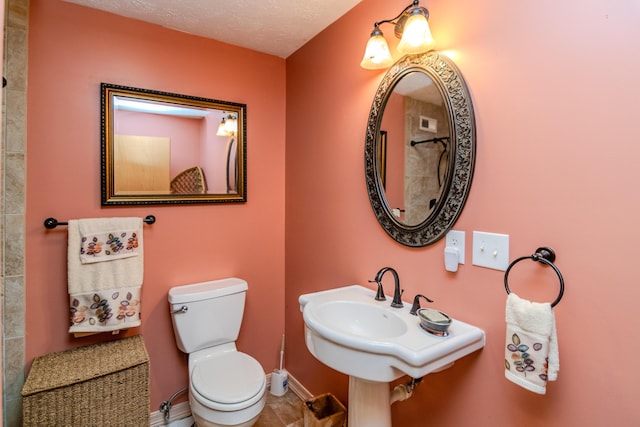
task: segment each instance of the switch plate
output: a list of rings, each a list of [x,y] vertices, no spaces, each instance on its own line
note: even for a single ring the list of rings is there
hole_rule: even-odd
[[[509,262],[509,235],[503,234],[481,232],[473,231],[473,265],[504,271],[508,268]]]
[[[445,238],[446,243],[445,246],[448,247],[457,248],[459,252],[459,264],[465,264],[465,232],[463,231],[452,230],[447,233]]]

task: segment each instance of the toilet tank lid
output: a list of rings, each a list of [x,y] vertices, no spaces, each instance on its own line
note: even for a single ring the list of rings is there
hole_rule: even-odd
[[[245,292],[248,288],[247,282],[238,278],[228,278],[217,280],[204,282],[174,287],[169,290],[168,299],[171,304],[177,304],[207,299],[215,298],[241,292]]]

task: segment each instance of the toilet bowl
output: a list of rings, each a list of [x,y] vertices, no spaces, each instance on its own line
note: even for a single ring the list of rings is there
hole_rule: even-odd
[[[175,287],[169,291],[169,300],[177,345],[183,351],[189,354],[189,401],[193,417],[198,427],[250,427],[256,422],[265,404],[266,398],[266,376],[260,363],[249,355],[238,351],[235,344],[239,331],[243,313],[247,283],[240,279],[225,279],[216,281]]]
[[[249,355],[237,351],[232,343],[216,347],[214,351],[202,350],[190,355],[189,367],[190,373],[189,399],[193,415],[197,425],[210,427],[227,426],[247,427],[253,425],[259,416],[264,406],[266,399],[266,378],[261,365]]]

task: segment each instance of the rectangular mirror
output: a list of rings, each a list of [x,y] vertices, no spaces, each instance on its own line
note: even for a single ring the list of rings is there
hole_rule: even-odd
[[[101,88],[101,109],[102,205],[162,204],[246,202],[246,105],[230,102],[102,83]]]

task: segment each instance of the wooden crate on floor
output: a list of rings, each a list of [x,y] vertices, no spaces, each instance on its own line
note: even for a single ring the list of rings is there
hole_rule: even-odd
[[[126,338],[49,354],[37,357],[34,361],[22,390],[23,402],[23,426],[104,426],[109,425],[150,426],[149,358],[141,336]]]
[[[344,427],[347,421],[346,414],[346,408],[332,393],[325,393],[306,401],[304,409],[304,427]]]

